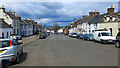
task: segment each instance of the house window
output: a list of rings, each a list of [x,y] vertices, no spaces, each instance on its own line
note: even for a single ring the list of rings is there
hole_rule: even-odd
[[[19,33],[19,29],[17,29],[17,36]]]
[[[13,32],[15,35],[16,32],[14,28]]]
[[[2,38],[4,38],[4,31],[2,34]]]
[[[89,29],[89,34],[91,32]]]
[[[7,39],[9,34],[7,31]]]

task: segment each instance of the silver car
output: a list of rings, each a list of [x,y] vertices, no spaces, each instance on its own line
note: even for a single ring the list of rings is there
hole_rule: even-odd
[[[12,33],[11,38],[16,38],[14,39],[21,40],[22,38],[22,36],[20,35],[13,34]]]
[[[16,40],[12,38],[10,39],[0,39],[0,59],[3,60],[10,60],[8,61],[18,63],[19,62],[19,58],[20,56],[23,52],[23,47],[19,45],[23,43],[22,42],[20,43],[19,44],[18,40]]]

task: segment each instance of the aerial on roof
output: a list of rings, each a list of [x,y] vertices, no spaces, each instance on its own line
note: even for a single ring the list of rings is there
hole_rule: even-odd
[[[0,17],[0,28],[13,28],[5,22],[3,18],[2,20]]]

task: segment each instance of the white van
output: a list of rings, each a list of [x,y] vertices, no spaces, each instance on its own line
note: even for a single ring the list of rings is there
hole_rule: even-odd
[[[102,43],[115,43],[115,39],[116,41],[115,37],[113,37],[109,31],[95,31],[93,35],[94,35],[94,40],[97,41],[101,42]]]

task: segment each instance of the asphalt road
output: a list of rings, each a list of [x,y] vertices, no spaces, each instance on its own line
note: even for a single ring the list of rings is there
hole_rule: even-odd
[[[114,47],[114,44],[103,44],[97,43],[90,41],[80,40],[73,38],[71,38],[67,36],[61,35],[52,34],[46,39],[38,39],[24,46],[24,54],[20,57],[21,60],[19,64],[15,64],[11,66],[117,66],[118,64],[118,49]]]

